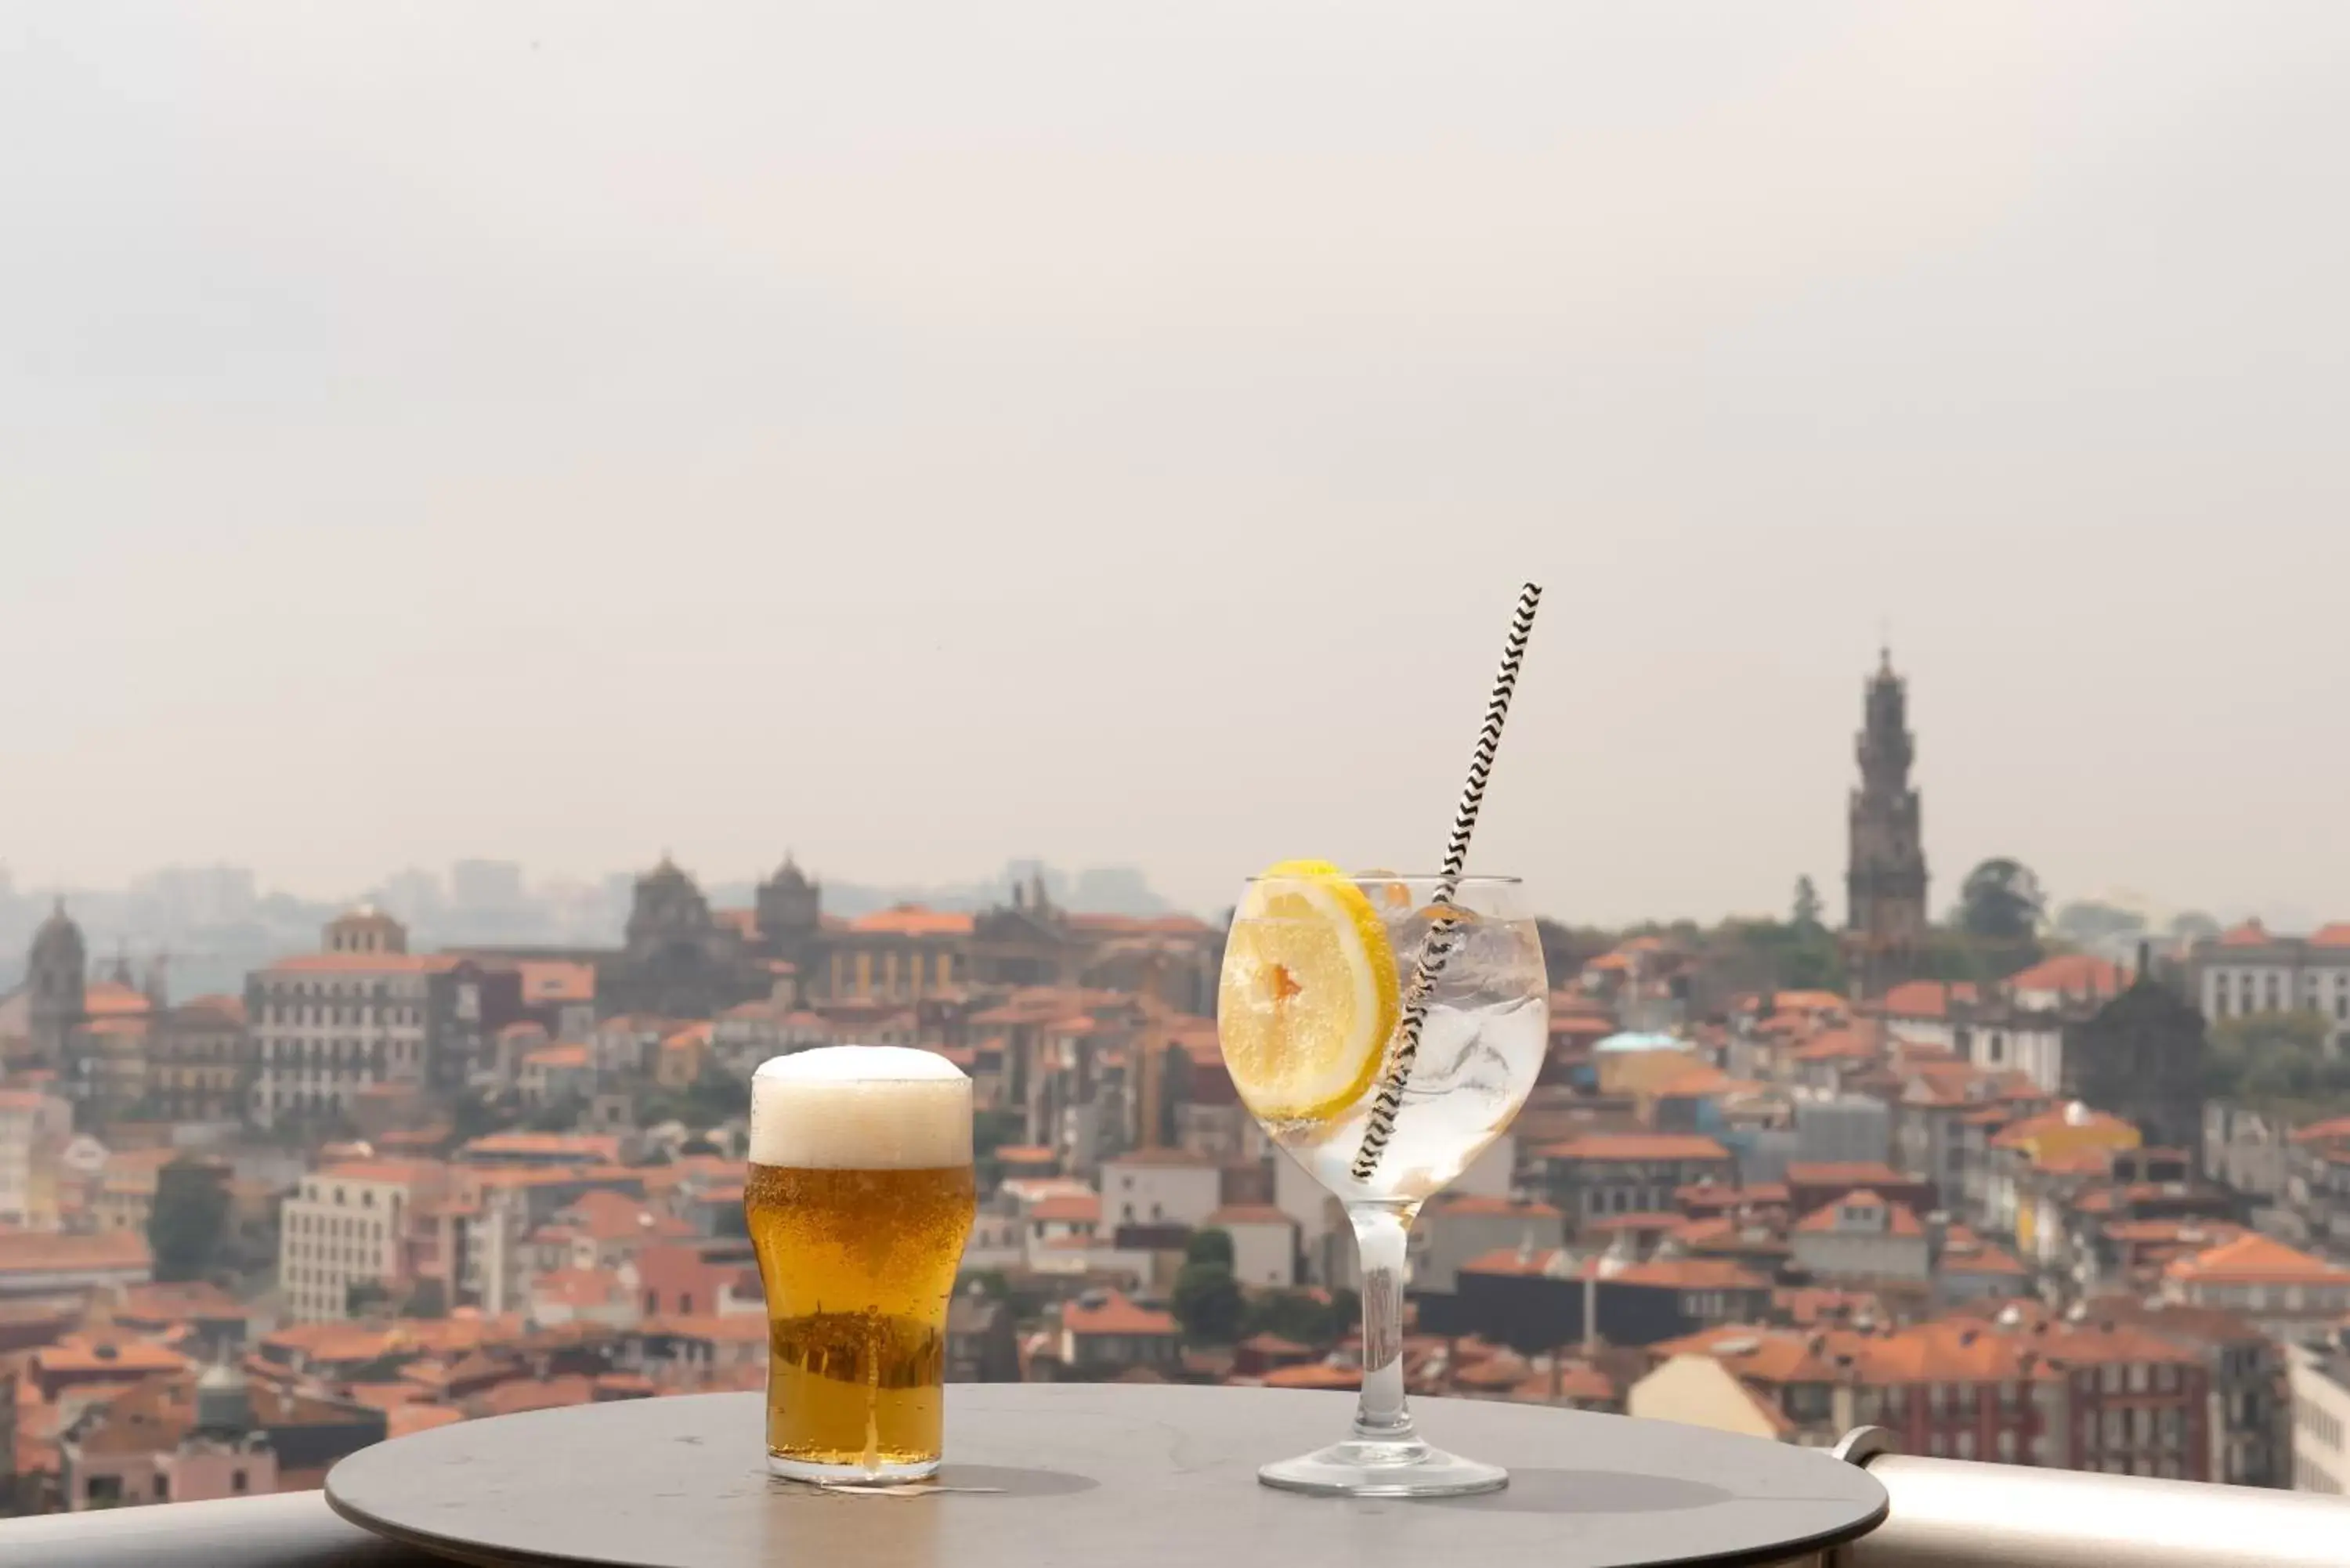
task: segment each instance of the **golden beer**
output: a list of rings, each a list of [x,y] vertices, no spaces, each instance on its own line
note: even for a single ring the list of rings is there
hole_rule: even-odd
[[[942,1452],[947,1305],[974,1213],[969,1081],[949,1063],[927,1052],[850,1045],[771,1060],[754,1076],[745,1214],[764,1287],[771,1332],[766,1434],[771,1471],[800,1480],[889,1482],[931,1474]]]

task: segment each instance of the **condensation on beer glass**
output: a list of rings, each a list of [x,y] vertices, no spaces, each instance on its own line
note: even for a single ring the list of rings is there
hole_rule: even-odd
[[[897,1047],[838,1046],[774,1058],[754,1075],[745,1212],[765,1292],[770,1330],[767,1438],[770,1471],[792,1479],[836,1483],[891,1482],[931,1475],[942,1456],[946,1316],[957,1270],[974,1215],[971,1081],[951,1063],[928,1052]]]

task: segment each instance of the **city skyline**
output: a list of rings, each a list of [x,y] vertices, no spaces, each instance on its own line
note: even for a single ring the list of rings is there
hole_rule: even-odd
[[[453,890],[449,872],[469,865],[518,875],[523,906],[582,898],[625,900],[628,886],[659,862],[588,873],[548,872],[492,856],[459,857],[438,867],[411,865],[344,890],[318,890],[273,879],[255,867],[183,860],[135,871],[117,884],[86,881],[37,884],[26,881],[0,860],[0,889],[31,901],[153,899],[168,885],[219,875],[250,878],[255,900],[289,899],[313,910],[338,911],[360,903],[380,904],[406,919],[506,910],[518,906],[470,903]],[[1162,909],[1211,917],[1219,907],[1191,907],[1167,896],[1145,867],[1131,864],[1069,867],[1038,856],[1007,857],[996,871],[889,884],[830,875],[812,867],[848,912],[860,913],[902,902],[972,910],[1006,895],[1015,867],[1039,867],[1071,908],[1139,913]],[[2116,883],[2085,891],[2053,888],[2046,912],[2051,919],[2071,903],[2099,905],[2145,916],[2155,932],[2178,915],[2203,915],[2229,923],[2250,919],[2286,932],[2325,922],[2332,908],[2276,900],[2175,900],[2140,888]],[[1612,929],[1787,916],[1783,908],[1757,906],[1700,914],[1667,909],[1613,920],[1559,919]],[[681,867],[719,902],[742,903],[771,866],[735,875],[707,876],[692,865]],[[1839,869],[1795,873],[1814,883],[1831,927],[1845,923]],[[1945,896],[1939,884],[1929,913],[1938,921],[1956,914],[1959,882],[1980,860],[1960,868]],[[433,903],[419,915],[411,899],[421,880],[437,885]],[[1089,896],[1088,888],[1116,888],[1108,897]]]
[[[442,912],[491,910],[499,901],[478,893],[478,886],[495,884],[516,907],[601,902],[615,919],[629,882],[661,860],[677,862],[705,888],[738,902],[779,863],[773,858],[741,871],[722,859],[716,871],[671,847],[672,834],[657,854],[634,866],[597,870],[546,869],[497,855],[459,855],[433,864],[416,861],[331,891],[230,861],[178,860],[129,873],[119,883],[27,878],[0,857],[0,889],[14,886],[18,896],[148,897],[224,874],[251,880],[245,898],[284,897],[333,909],[372,898],[428,924]],[[822,857],[784,850],[846,896],[840,906],[851,914],[893,902],[940,902],[953,908],[982,908],[1037,867],[1085,907],[1133,914],[1170,907],[1209,916],[1228,906],[1243,871],[1204,899],[1184,892],[1208,885],[1184,868],[1133,858],[1076,866],[1038,853],[998,856],[993,871],[917,869],[889,879],[830,870]],[[2289,898],[2178,898],[2118,876],[2085,886],[2066,884],[2048,873],[2043,857],[1995,845],[1951,861],[1935,854],[1932,811],[1924,836],[1929,919],[1954,910],[1965,873],[1991,857],[2016,858],[2040,875],[2050,917],[2072,902],[2107,904],[2147,916],[2150,929],[2160,930],[2174,915],[2195,913],[2230,921],[2251,917],[2287,931],[2330,919],[2333,906]],[[1574,923],[1614,927],[1784,915],[1797,878],[1808,879],[1822,898],[1832,925],[1844,923],[1846,846],[1835,848],[1834,864],[1797,868],[1783,880],[1779,902],[1607,911],[1543,905],[1539,882],[1535,900],[1553,918]],[[1881,643],[1863,687],[1893,667],[1890,645]],[[1920,773],[1919,794],[1930,794],[1930,778]],[[801,835],[801,841],[825,844],[823,836]],[[576,909],[567,927],[580,927]]]

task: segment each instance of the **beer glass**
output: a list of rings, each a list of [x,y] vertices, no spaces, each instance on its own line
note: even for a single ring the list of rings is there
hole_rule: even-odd
[[[850,1045],[818,1049],[768,1060],[754,1074],[745,1213],[765,1293],[771,1331],[766,1434],[770,1472],[791,1479],[836,1484],[889,1483],[932,1475],[942,1455],[946,1316],[962,1252],[974,1217],[971,1081],[953,1064],[924,1050]]]

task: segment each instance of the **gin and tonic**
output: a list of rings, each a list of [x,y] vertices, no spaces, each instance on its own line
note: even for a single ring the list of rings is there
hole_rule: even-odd
[[[1240,1096],[1271,1138],[1344,1202],[1357,1239],[1363,1282],[1363,1384],[1352,1436],[1318,1452],[1266,1466],[1259,1474],[1266,1485],[1327,1495],[1436,1496],[1488,1491],[1506,1484],[1502,1468],[1438,1451],[1419,1438],[1405,1399],[1401,1357],[1402,1285],[1409,1229],[1421,1204],[1451,1181],[1507,1127],[1530,1093],[1546,1052],[1548,989],[1541,946],[1515,878],[1347,875],[1322,862],[1289,862],[1250,882],[1235,912],[1220,982],[1219,1027],[1225,1059]]]

